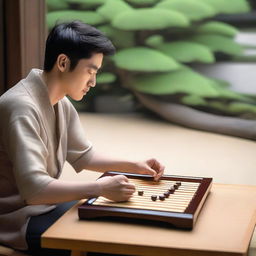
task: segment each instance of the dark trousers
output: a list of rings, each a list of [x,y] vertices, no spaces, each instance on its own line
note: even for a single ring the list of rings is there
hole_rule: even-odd
[[[59,204],[56,208],[49,212],[38,216],[35,216],[31,217],[29,222],[26,234],[26,238],[28,246],[28,251],[25,252],[34,256],[46,256],[50,255],[63,256],[70,256],[70,251],[68,250],[46,249],[41,247],[41,241],[40,243],[42,233],[43,233],[54,223],[69,209],[75,204],[77,203],[77,201],[73,201],[71,202],[67,202]]]
[[[41,235],[54,223],[68,210],[75,204],[79,201],[73,201],[71,202],[67,202],[57,205],[57,207],[51,211],[42,215],[36,216],[31,217],[28,226],[26,234],[26,238],[28,246],[28,251],[27,249],[26,253],[34,256],[71,256],[71,250],[49,249],[41,247]],[[110,255],[113,256],[113,254],[99,253],[88,253],[87,256],[106,256]]]

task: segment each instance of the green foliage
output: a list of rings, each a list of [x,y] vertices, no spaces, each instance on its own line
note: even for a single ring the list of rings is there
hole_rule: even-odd
[[[129,31],[125,31],[114,28],[110,25],[104,25],[97,28],[101,31],[112,40],[113,44],[118,48],[124,48],[131,47],[135,46],[135,37],[134,32]]]
[[[47,8],[49,12],[52,11],[61,10],[68,9],[69,6],[68,5],[67,1],[63,0],[48,0],[46,1],[47,5]]]
[[[255,115],[256,111],[255,101],[253,97],[244,95],[233,91],[228,89],[228,83],[224,81],[218,80],[212,80],[212,79],[208,81],[211,82],[212,87],[216,90],[217,96],[213,97],[203,97],[196,95],[192,94],[182,97],[181,102],[183,104],[196,107],[200,107],[205,110],[209,112],[213,111],[216,112],[216,109],[220,113],[222,113],[226,115],[230,115],[239,116],[243,118],[255,119],[256,117]]]
[[[179,12],[184,14],[189,20],[194,21],[198,21],[207,18],[215,16],[217,13],[214,8],[207,4],[202,1],[201,2],[197,0],[165,0],[156,5],[157,8],[169,9],[170,10],[175,10]]]
[[[215,62],[214,53],[219,52],[230,55],[234,59],[248,58],[243,53],[243,47],[232,40],[238,31],[235,27],[218,21],[209,21],[209,18],[221,13],[241,13],[250,11],[248,2],[244,0],[47,0],[48,10],[47,20],[48,28],[52,28],[57,22],[79,20],[95,26],[110,38],[118,50],[115,56],[107,60],[113,61],[104,72],[98,74],[97,79],[98,86],[87,95],[86,101],[73,102],[79,110],[87,110],[94,105],[86,105],[88,100],[92,102],[97,95],[102,95],[106,93],[112,94],[128,88],[140,92],[153,95],[164,100],[170,100],[210,112],[256,119],[255,98],[230,90],[227,82],[206,77],[181,64],[194,62],[211,63]],[[79,10],[66,10],[70,7],[76,9],[86,9],[86,11]],[[124,88],[118,87],[121,82]],[[95,11],[87,11],[91,8]]]
[[[51,29],[56,23],[56,22],[60,23],[61,22],[65,22],[75,20],[79,20],[91,25],[95,25],[102,24],[105,20],[101,15],[95,12],[89,11],[81,11],[68,10],[64,11],[59,11],[51,12],[47,14],[47,24],[49,29]]]
[[[81,7],[81,9],[92,8],[98,7],[103,4],[104,4],[106,0],[64,0],[66,1],[71,5],[78,5],[79,10]]]
[[[46,3],[48,12],[56,11],[59,10],[63,10],[68,9],[68,5],[67,0],[47,0]]]
[[[134,81],[133,88],[138,91],[144,93],[156,95],[173,94],[180,93],[196,95],[200,97],[218,97],[219,94],[217,92],[212,86],[211,82],[206,78],[199,74],[187,68],[181,68],[179,70],[167,73],[161,74],[154,74],[137,76]]]
[[[112,21],[112,25],[116,28],[126,30],[151,30],[166,29],[172,27],[188,27],[189,23],[188,19],[182,14],[178,12],[174,11],[158,9],[154,8],[139,8],[141,9],[136,9],[128,11],[123,12],[116,16]]]
[[[241,54],[243,49],[239,44],[235,42],[230,38],[224,36],[218,35],[211,35],[205,34],[207,35],[202,34],[204,35],[196,35],[186,39],[188,40],[197,42],[206,46],[210,49],[215,52],[220,52],[231,55],[237,55]]]
[[[230,103],[228,107],[228,109],[230,112],[237,113],[251,112],[256,114],[256,107],[254,103],[254,105],[245,103],[237,102],[233,102],[235,103]]]
[[[231,90],[226,87],[228,86],[223,85],[223,82],[219,82],[215,80],[211,80],[213,88],[218,92],[219,96],[219,98],[223,98],[231,100],[239,100],[243,101],[252,102],[252,100],[251,98],[236,92]]]
[[[197,106],[206,106],[207,104],[206,100],[203,99],[203,98],[196,95],[186,95],[188,96],[184,96],[181,100],[182,103],[186,105]]]
[[[113,59],[117,67],[123,69],[131,71],[150,72],[165,72],[178,69],[180,65],[176,61],[158,51],[149,48],[143,47],[136,47],[134,48],[124,49],[117,52]]]
[[[230,115],[230,114],[234,116],[240,116],[241,118],[254,119],[255,121],[256,117],[256,108],[255,104],[250,104],[239,102],[233,102],[229,103],[216,101],[212,101],[214,102],[209,102],[208,105],[210,108],[219,110],[220,111],[225,114]]]
[[[249,2],[246,0],[203,0],[204,3],[209,5],[213,7],[218,13],[228,13],[226,14],[242,13],[249,12],[250,10]],[[201,0],[196,0],[201,3],[203,1]]]
[[[127,2],[136,6],[142,6],[149,5],[153,5],[160,1],[161,0],[126,0]]]
[[[223,88],[227,88],[230,87],[230,83],[224,80],[216,79],[211,79],[213,83],[214,83]]]
[[[205,46],[197,43],[185,41],[178,41],[169,43],[164,43],[162,44],[157,46],[157,50],[158,49],[165,54],[173,58],[177,61],[185,63],[194,62],[212,63],[216,60],[215,59],[211,51]]]
[[[145,40],[145,44],[148,46],[153,47],[153,48],[158,46],[159,45],[164,43],[164,37],[161,35],[153,35],[149,37]]]
[[[234,37],[238,32],[238,29],[228,24],[222,22],[214,21],[209,21],[211,22],[207,22],[197,27],[196,30],[197,33],[208,34],[217,34],[230,37]]]
[[[113,83],[116,79],[116,75],[112,73],[108,72],[104,72],[97,75],[97,83],[100,84]]]
[[[121,0],[107,0],[104,5],[97,9],[98,14],[99,13],[109,21],[111,21],[117,16],[121,13],[127,11],[131,10],[132,9],[128,4]]]

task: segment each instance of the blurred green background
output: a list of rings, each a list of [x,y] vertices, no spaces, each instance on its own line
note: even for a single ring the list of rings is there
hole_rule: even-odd
[[[78,111],[109,112],[121,112],[144,111],[137,95],[142,95],[161,102],[180,104],[205,112],[226,116],[238,117],[244,119],[256,119],[256,98],[253,94],[231,90],[232,85],[229,81],[209,76],[203,72],[198,67],[205,67],[209,70],[214,65],[220,63],[254,63],[256,59],[256,43],[239,43],[235,39],[240,30],[256,30],[251,25],[256,14],[253,13],[254,3],[246,0],[47,0],[47,25],[49,30],[57,23],[73,20],[80,20],[96,27],[109,37],[117,49],[117,53],[112,57],[105,58],[103,67],[97,78],[97,85],[81,102],[73,102]],[[246,54],[251,50],[252,54]]]

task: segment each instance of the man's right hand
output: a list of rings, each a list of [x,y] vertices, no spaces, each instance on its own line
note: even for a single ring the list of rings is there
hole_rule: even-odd
[[[96,181],[98,183],[100,190],[100,195],[108,199],[119,202],[124,201],[128,201],[131,197],[132,195],[135,191],[135,185],[131,183],[129,183],[129,181],[127,177],[123,175],[117,175],[113,176],[106,176],[101,178]]]

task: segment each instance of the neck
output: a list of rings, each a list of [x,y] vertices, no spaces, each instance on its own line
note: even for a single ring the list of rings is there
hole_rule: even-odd
[[[53,106],[66,95],[65,94],[61,89],[62,88],[57,75],[53,72],[47,72],[43,71],[42,77],[45,83],[48,88],[48,92],[50,101],[52,106]]]

